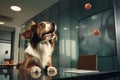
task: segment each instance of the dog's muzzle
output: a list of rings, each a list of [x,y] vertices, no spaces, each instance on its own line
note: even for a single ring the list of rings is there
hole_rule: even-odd
[[[57,28],[56,24],[52,23],[51,22],[51,27],[52,27],[50,31],[47,32],[42,35],[43,39],[47,38],[48,37],[52,39],[54,35],[52,35],[56,32]]]

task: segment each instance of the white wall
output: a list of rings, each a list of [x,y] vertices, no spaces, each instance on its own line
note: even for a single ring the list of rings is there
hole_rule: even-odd
[[[13,45],[14,49],[14,63],[17,64],[18,62],[19,49],[18,44],[19,46],[19,39],[20,27],[16,27],[15,32],[14,43],[14,47]]]
[[[4,59],[10,59],[11,49],[11,44],[7,43],[0,43],[0,49],[1,47],[0,52],[0,64],[3,64],[4,63]],[[8,51],[8,53],[6,55],[5,52],[7,49]]]

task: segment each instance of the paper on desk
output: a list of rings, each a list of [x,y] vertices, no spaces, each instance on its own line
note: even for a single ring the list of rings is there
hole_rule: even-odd
[[[63,72],[75,73],[98,73],[100,71],[96,70],[79,70],[75,69],[77,70],[66,70]]]

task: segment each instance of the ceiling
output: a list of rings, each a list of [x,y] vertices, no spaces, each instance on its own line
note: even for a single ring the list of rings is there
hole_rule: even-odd
[[[2,21],[6,24],[2,25],[0,25],[0,30],[4,30],[9,31],[13,30],[15,27],[19,27],[24,23],[33,17],[41,12],[47,8],[51,6],[58,1],[60,0],[0,0],[0,21]],[[19,12],[12,11],[10,8],[10,6],[13,6],[11,5],[16,5],[20,7],[21,7],[22,10]]]

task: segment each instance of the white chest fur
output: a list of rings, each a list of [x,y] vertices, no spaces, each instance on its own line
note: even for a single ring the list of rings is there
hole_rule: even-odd
[[[52,45],[48,42],[41,42],[43,43],[39,43],[37,47],[37,49],[33,49],[30,44],[28,46],[25,51],[25,53],[27,53],[35,57],[36,58],[38,58],[36,59],[40,61],[38,61],[42,68],[44,68],[47,64],[49,58],[47,57],[50,57],[52,55],[53,49],[51,46]]]

